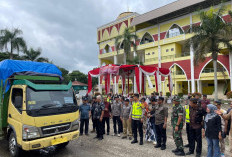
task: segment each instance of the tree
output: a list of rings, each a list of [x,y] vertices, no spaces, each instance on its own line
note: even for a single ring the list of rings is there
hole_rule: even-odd
[[[64,83],[67,83],[65,84],[69,83],[70,79],[68,73],[69,75],[69,71],[64,68],[58,67],[62,73],[62,77],[64,78]]]
[[[125,29],[123,34],[116,37],[115,42],[115,44],[117,52],[117,54],[119,50],[121,45],[123,45],[122,47],[124,51],[124,64],[131,63],[130,59],[131,51],[131,47],[133,46],[135,52],[136,52],[137,46],[135,42],[138,38],[137,35],[131,33],[129,28],[127,28]],[[120,42],[122,40],[121,44],[120,46]]]
[[[77,81],[87,84],[88,80],[88,76],[87,75],[83,73],[78,70],[74,71],[71,73],[69,75],[70,80],[73,81],[77,80]]]
[[[223,5],[218,9],[214,9],[213,7],[208,11],[203,11],[199,13],[199,14],[201,21],[201,25],[197,26],[192,26],[193,37],[187,40],[187,45],[191,45],[193,49],[195,54],[194,57],[195,63],[198,63],[204,61],[207,56],[208,53],[211,53],[211,56],[213,60],[214,74],[214,80],[215,100],[219,99],[218,98],[218,94],[217,73],[217,63],[218,55],[223,49],[227,49],[232,52],[232,45],[230,42],[232,39],[232,30],[231,23],[226,23],[222,20],[222,16],[225,12],[225,8]],[[232,15],[229,11],[230,16]]]
[[[5,49],[7,53],[11,54],[10,55],[10,59],[13,59],[14,55],[13,57],[13,52],[16,50],[18,53],[19,56],[19,51],[20,51],[26,48],[26,43],[24,39],[20,36],[23,32],[19,29],[14,29],[11,31],[7,29],[2,29],[4,30],[0,30],[0,49],[3,50]],[[10,46],[10,53],[8,50],[8,46]]]
[[[35,50],[32,48],[28,49],[30,50],[26,49],[24,50],[24,54],[26,55],[22,56],[25,60],[27,60],[41,62],[49,62],[48,58],[40,57],[41,53],[42,50],[39,48],[36,50]]]

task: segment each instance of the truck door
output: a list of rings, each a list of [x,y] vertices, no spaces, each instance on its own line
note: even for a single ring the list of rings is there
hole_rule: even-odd
[[[23,93],[23,89],[21,88],[12,88],[11,94],[9,102],[8,115],[8,122],[13,128],[16,134],[17,141],[20,145],[21,144],[22,136],[22,110],[24,99]]]

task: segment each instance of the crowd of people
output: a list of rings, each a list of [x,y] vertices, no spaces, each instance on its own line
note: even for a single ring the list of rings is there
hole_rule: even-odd
[[[92,119],[93,129],[91,133],[96,132],[96,139],[103,140],[105,135],[110,135],[110,118],[113,122],[113,131],[112,136],[117,136],[122,138],[131,140],[131,144],[139,143],[139,145],[143,145],[144,139],[149,142],[153,142],[155,148],[157,149],[166,150],[167,132],[166,134],[168,115],[168,107],[164,105],[165,99],[162,95],[162,93],[152,93],[150,97],[145,97],[138,94],[134,94],[128,97],[117,95],[108,94],[107,96],[103,97],[100,95],[93,97],[90,101],[87,96],[82,98],[83,103],[80,106],[80,136],[82,136],[84,130],[86,135],[88,135],[89,121],[90,117]],[[173,102],[171,116],[171,124],[173,137],[176,147],[177,148],[171,151],[177,156],[181,156],[190,155],[195,153],[196,157],[200,157],[202,153],[202,138],[206,138],[208,146],[207,153],[207,157],[224,157],[225,151],[225,140],[226,136],[229,136],[230,144],[230,155],[232,156],[232,129],[230,129],[232,116],[232,101],[231,104],[231,108],[226,111],[221,108],[222,104],[221,101],[216,101],[211,104],[206,95],[205,94],[201,100],[201,93],[194,93],[193,95],[189,94],[187,99],[184,99],[184,105],[183,104],[183,99],[177,96],[173,96]],[[183,145],[182,132],[184,127],[186,127],[187,139],[187,144]],[[184,148],[188,148],[188,152],[185,153]],[[139,135],[139,141],[138,138],[138,133]]]

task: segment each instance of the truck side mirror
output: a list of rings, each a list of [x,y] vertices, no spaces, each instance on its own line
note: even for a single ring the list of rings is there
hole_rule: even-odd
[[[14,106],[18,109],[22,108],[22,104],[23,100],[22,96],[15,96]]]

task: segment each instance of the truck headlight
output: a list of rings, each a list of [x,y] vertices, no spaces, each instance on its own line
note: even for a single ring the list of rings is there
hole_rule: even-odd
[[[78,130],[79,128],[79,119],[76,120],[72,122],[72,126],[71,130],[73,131],[74,130]]]
[[[27,125],[23,125],[23,131],[22,129],[23,138],[24,140],[31,139],[39,138],[40,136],[40,135],[39,131],[37,127]]]

